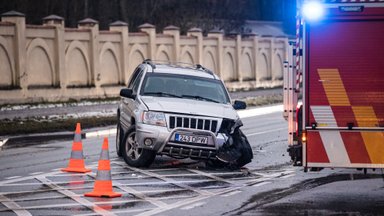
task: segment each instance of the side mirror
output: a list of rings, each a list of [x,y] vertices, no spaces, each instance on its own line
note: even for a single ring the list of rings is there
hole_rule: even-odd
[[[233,106],[233,107],[235,110],[246,109],[246,103],[242,101],[235,100]]]
[[[134,98],[132,89],[124,88],[120,90],[120,95],[121,97],[130,98],[134,99],[135,97]]]

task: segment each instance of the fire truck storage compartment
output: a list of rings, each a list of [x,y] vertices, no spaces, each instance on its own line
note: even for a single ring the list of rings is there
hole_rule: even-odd
[[[308,167],[343,167],[384,168],[384,162],[384,32],[384,7],[378,8],[370,7],[361,12],[342,14],[338,8],[328,9],[328,16],[321,21],[313,22],[306,22],[305,27],[305,87],[305,109],[304,122],[307,129],[306,162]]]

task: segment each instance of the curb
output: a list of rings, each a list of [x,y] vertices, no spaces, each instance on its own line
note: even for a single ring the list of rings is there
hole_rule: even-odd
[[[49,141],[58,140],[62,141],[67,140],[73,140],[74,138],[74,132],[68,132],[61,132],[41,134],[25,135],[10,137],[0,140],[0,150],[26,146],[41,144],[49,142]],[[84,139],[95,137],[107,136],[114,135],[116,134],[116,130],[115,128],[113,129],[107,129],[94,131],[84,132],[81,133],[81,138]]]

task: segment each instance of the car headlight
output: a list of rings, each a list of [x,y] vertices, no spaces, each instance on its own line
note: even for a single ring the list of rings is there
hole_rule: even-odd
[[[145,111],[142,114],[142,121],[144,124],[148,124],[153,125],[162,126],[166,127],[166,119],[164,113],[159,112]]]

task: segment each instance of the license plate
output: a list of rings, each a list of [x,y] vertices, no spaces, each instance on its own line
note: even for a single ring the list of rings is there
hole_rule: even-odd
[[[187,135],[179,134],[175,134],[175,140],[181,142],[193,143],[204,144],[208,144],[208,137],[204,136]]]

